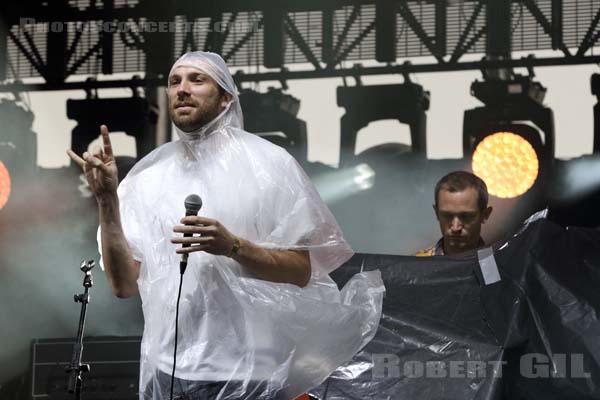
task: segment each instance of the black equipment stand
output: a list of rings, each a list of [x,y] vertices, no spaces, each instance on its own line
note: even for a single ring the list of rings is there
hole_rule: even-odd
[[[74,302],[81,302],[81,309],[76,342],[73,346],[72,355],[70,365],[65,368],[66,372],[69,373],[68,393],[73,394],[75,400],[81,400],[82,384],[82,373],[90,372],[90,366],[87,364],[81,364],[83,346],[82,342],[86,316],[87,306],[90,300],[89,288],[93,287],[93,281],[91,271],[95,265],[94,260],[84,261],[81,264],[80,268],[85,274],[83,282],[84,290],[83,294],[74,294]]]

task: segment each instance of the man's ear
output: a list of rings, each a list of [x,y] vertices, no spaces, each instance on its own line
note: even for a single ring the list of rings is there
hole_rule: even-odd
[[[224,109],[231,101],[233,97],[232,96],[229,92],[225,91],[224,91],[222,103],[221,104]]]
[[[485,223],[490,216],[493,210],[493,207],[489,206],[487,208],[483,210],[482,215],[482,223]]]
[[[433,204],[432,207],[437,220],[439,220],[437,208],[435,204]]]

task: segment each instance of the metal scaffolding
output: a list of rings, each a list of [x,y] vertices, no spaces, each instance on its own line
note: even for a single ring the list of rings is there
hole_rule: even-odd
[[[496,61],[462,61],[466,54],[485,54],[489,22],[504,16],[486,15],[489,0],[436,1],[400,0],[336,0],[322,1],[226,0],[208,5],[189,0],[179,0],[171,3],[146,0],[24,0],[15,5],[0,4],[0,82],[0,91],[21,90],[67,89],[77,87],[116,87],[158,84],[175,58],[186,51],[203,49],[219,52],[232,67],[252,66],[272,68],[266,72],[235,77],[239,81],[275,80],[411,72],[443,71],[490,68]],[[600,62],[600,58],[592,54],[600,36],[600,0],[493,0],[510,2],[510,48],[512,52],[554,49],[559,55],[546,58],[505,61],[508,66],[564,65]],[[65,83],[73,75],[91,76],[121,72],[147,72],[146,80],[118,80],[108,84],[94,81]],[[15,84],[14,80],[40,76],[45,83],[36,85]],[[402,65],[405,58],[427,57],[434,61],[416,65]],[[364,68],[346,64],[379,60],[380,66]],[[305,63],[308,68],[301,71],[287,72],[285,65]]]

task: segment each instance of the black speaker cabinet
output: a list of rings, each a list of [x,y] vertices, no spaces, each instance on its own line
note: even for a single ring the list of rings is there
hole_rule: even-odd
[[[83,339],[83,347],[82,364],[90,364],[90,372],[83,374],[83,393],[82,398],[86,400],[138,400],[140,347],[141,337],[92,337]],[[67,393],[68,375],[64,368],[70,363],[74,338],[66,339],[35,339],[32,344],[32,368],[31,387],[32,399],[67,400],[73,399],[73,395]]]

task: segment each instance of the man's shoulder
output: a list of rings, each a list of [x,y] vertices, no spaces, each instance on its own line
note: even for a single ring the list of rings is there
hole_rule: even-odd
[[[269,157],[275,157],[275,159],[285,161],[291,159],[292,157],[285,149],[269,141],[257,134],[240,129],[236,129],[234,134],[237,139],[252,147],[254,149]]]
[[[443,239],[441,239],[433,245],[427,248],[416,253],[415,252],[415,256],[420,257],[424,257],[440,255],[444,255],[443,246]]]
[[[416,253],[415,252],[415,256],[420,257],[425,257],[437,255],[435,253],[436,246],[434,245],[427,248]]]

